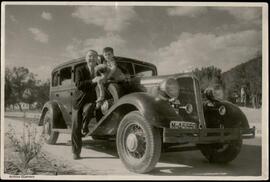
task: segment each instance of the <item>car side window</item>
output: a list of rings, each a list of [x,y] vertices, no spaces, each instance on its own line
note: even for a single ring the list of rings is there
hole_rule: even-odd
[[[131,63],[119,61],[118,60],[117,65],[122,72],[126,75],[130,75],[130,76],[134,75],[134,73],[133,68]]]
[[[138,64],[134,64],[135,72],[136,76],[139,77],[149,77],[154,75],[154,71],[151,67],[147,66],[140,65]]]
[[[58,75],[58,71],[55,71],[52,75],[52,87],[58,86],[58,77],[59,79]]]
[[[72,76],[71,77],[72,70],[71,72],[72,68],[71,67],[67,67],[60,70],[60,85],[69,85],[71,84],[71,80]]]

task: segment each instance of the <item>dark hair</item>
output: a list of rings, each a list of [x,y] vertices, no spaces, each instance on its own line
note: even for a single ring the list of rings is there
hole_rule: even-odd
[[[103,53],[108,52],[114,53],[113,48],[109,47],[105,47],[103,50]]]

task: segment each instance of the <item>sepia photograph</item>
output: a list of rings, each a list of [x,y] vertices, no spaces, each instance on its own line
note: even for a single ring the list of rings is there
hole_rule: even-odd
[[[268,112],[268,3],[188,2],[58,2],[25,1],[11,2],[1,2],[1,179],[22,180],[185,180],[265,180],[269,179]]]

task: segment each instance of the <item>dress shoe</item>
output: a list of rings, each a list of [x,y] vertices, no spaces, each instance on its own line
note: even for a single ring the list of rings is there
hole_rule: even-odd
[[[73,154],[73,159],[76,160],[80,159],[80,157],[81,159],[80,154]]]

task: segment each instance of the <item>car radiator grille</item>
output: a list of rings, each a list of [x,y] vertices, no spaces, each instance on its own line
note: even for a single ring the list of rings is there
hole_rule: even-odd
[[[204,122],[201,104],[200,100],[200,95],[199,84],[197,80],[192,77],[179,77],[177,80],[180,87],[180,91],[178,99],[174,101],[173,106],[177,113],[183,117],[184,121],[193,122],[198,124],[198,126]],[[188,114],[185,109],[186,104],[191,104],[193,108],[193,109],[192,113]]]

